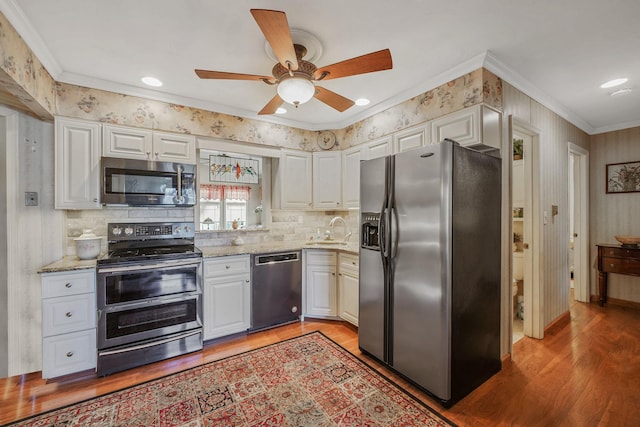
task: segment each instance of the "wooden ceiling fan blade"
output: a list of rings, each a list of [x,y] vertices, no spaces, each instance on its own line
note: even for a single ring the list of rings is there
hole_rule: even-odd
[[[335,109],[338,111],[342,112],[354,105],[353,101],[338,94],[329,90],[316,85],[316,92],[314,96],[317,99]]]
[[[276,111],[284,101],[282,100],[278,94],[276,94],[263,108],[259,113],[258,111],[258,115],[263,115],[274,114]]]
[[[392,57],[389,49],[386,49],[356,57],[330,65],[318,69],[314,74],[314,80],[326,80],[343,77],[391,69],[392,67]]]
[[[298,61],[291,36],[287,18],[285,13],[281,11],[268,10],[262,9],[251,9],[251,13],[256,21],[277,58],[282,66],[288,69],[297,70],[298,66]]]
[[[242,80],[259,80],[264,81],[275,82],[273,76],[266,76],[247,74],[227,72],[207,70],[196,69],[195,72],[200,78],[205,79],[219,79]]]

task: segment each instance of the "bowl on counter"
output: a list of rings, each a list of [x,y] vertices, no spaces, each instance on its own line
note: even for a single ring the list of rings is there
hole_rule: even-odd
[[[614,235],[615,239],[622,244],[623,247],[637,247],[640,243],[640,237],[636,236],[635,236]]]
[[[84,229],[82,235],[73,239],[76,243],[76,254],[79,258],[83,260],[94,259],[100,254],[102,237],[96,235],[89,229]]]

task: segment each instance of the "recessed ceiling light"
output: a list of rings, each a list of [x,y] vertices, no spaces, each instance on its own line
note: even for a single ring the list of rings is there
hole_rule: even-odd
[[[141,81],[147,85],[154,87],[159,87],[163,85],[162,81],[154,77],[148,76],[141,78]]]
[[[285,108],[281,107],[280,107],[276,110],[276,114],[283,114],[287,113],[287,111]]]
[[[360,98],[355,101],[356,106],[357,105],[360,106],[364,106],[369,104],[370,102],[370,100],[365,98]]]
[[[628,94],[632,91],[632,88],[622,88],[611,93],[610,95],[612,96],[616,96]]]
[[[626,83],[628,80],[628,78],[617,78],[619,79],[615,79],[605,82],[599,87],[604,88],[609,88],[617,86]]]

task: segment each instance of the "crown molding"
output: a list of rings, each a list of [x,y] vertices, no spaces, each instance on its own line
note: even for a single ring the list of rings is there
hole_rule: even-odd
[[[40,35],[27,18],[24,13],[15,0],[0,0],[0,11],[15,29],[27,45],[49,73],[55,81],[62,73],[62,68],[52,54]]]
[[[487,50],[485,61],[483,65],[485,68],[498,76],[537,102],[541,104],[590,135],[596,131],[593,127],[554,98],[538,88],[510,67],[502,62],[491,52]]]
[[[595,128],[593,134],[598,134],[617,131],[636,127],[640,127],[640,120],[631,121],[607,126]]]

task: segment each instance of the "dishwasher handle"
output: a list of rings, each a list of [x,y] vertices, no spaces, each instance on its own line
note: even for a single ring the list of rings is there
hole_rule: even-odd
[[[300,252],[288,252],[286,253],[255,255],[255,265],[257,266],[271,264],[289,262],[293,262],[300,261]]]

